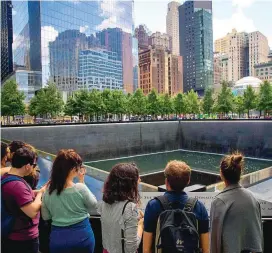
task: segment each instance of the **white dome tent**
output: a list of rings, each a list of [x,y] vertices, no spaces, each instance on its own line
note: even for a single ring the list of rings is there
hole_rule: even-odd
[[[235,96],[242,95],[243,95],[244,91],[246,90],[248,86],[252,86],[252,88],[256,91],[254,92],[259,92],[259,89],[262,82],[263,81],[255,77],[249,76],[247,77],[245,77],[237,81],[232,89],[232,91]]]

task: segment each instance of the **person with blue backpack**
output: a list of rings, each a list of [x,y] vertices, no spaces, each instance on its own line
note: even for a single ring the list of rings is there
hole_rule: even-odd
[[[167,164],[164,172],[165,176],[165,182],[167,190],[165,194],[149,201],[145,210],[143,245],[143,253],[151,253],[155,252],[170,253],[209,253],[209,223],[208,214],[204,204],[194,198],[189,198],[184,189],[190,182],[191,169],[186,163],[179,161],[172,161]]]
[[[34,152],[26,147],[18,149],[12,156],[11,165],[9,172],[2,176],[1,181],[1,235],[2,253],[38,253],[39,247],[39,233],[38,229],[42,195],[45,191],[45,187],[38,191],[34,192],[23,177],[31,174],[36,166],[37,156]]]

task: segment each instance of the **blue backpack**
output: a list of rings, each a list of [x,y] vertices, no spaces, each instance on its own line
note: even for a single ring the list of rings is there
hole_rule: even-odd
[[[3,238],[8,236],[11,232],[13,228],[15,221],[16,217],[9,212],[8,211],[4,202],[3,197],[2,195],[1,198],[1,237]],[[11,175],[2,180],[1,181],[1,188],[6,183],[13,181],[20,181],[24,183],[25,183],[23,180],[16,176],[13,176]]]

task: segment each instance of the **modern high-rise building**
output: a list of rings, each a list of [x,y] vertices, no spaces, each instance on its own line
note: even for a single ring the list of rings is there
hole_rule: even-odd
[[[179,13],[178,8],[180,5],[180,3],[173,1],[169,3],[168,4],[167,8],[166,25],[166,33],[170,36],[171,40],[171,50],[173,55],[180,55],[180,44],[179,39],[180,41],[179,30]]]
[[[156,47],[160,47],[166,50],[170,51],[170,36],[166,34],[163,34],[159,32],[155,32],[157,33],[153,33],[150,37],[149,35],[148,42],[149,40],[149,45]]]
[[[147,50],[139,53],[139,86],[143,91],[146,96],[154,87],[158,93],[165,94],[174,95],[182,91],[183,87],[182,82],[182,57],[173,55],[169,52],[159,47],[151,47]]]
[[[254,66],[257,64],[263,63],[268,61],[268,57],[267,57],[270,50],[267,37],[262,34],[261,32],[257,31],[248,34],[249,44],[249,74],[250,76],[254,76]]]
[[[96,89],[101,91],[107,88],[111,90],[116,89],[123,89],[123,76],[122,61],[117,59],[117,54],[118,53],[97,48],[99,49],[92,49],[84,50],[80,51],[79,58],[79,65],[78,88],[81,89],[88,89],[86,90]]]
[[[12,2],[10,1],[1,1],[1,54],[1,82],[2,82],[12,73],[13,69],[13,65],[12,46],[13,39],[12,18]]]
[[[179,6],[179,32],[180,54],[183,59],[183,84],[184,92],[188,92],[192,89],[202,96],[206,88],[213,85],[213,40],[212,17],[212,1],[186,1],[183,5]]]
[[[138,25],[140,26],[135,29],[135,36],[138,40],[138,45],[139,51],[144,51],[148,49],[149,41],[148,42],[149,37],[148,30],[146,26],[144,25]]]
[[[13,1],[13,8],[15,15],[13,15],[13,33],[14,37],[13,48],[13,54],[15,70],[34,71],[42,76],[42,83],[36,84],[38,89],[45,85],[49,81],[55,81],[62,92],[67,95],[77,89],[79,70],[79,56],[81,51],[89,50],[96,50],[104,49],[111,52],[116,53],[116,61],[122,62],[122,89],[130,91],[134,89],[134,63],[138,61],[134,59],[138,48],[132,48],[137,44],[133,43],[134,29],[134,21],[133,17],[134,5],[133,0],[125,1],[114,0],[104,1],[85,1],[81,0],[69,1],[29,1]]]

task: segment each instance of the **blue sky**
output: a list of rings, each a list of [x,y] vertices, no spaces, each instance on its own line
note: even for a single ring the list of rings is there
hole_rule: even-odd
[[[228,32],[230,32],[232,28],[236,28],[239,32],[242,31],[250,32],[258,30],[264,34],[268,38],[270,47],[272,51],[272,0],[213,0],[213,22],[214,40],[224,36]],[[166,21],[167,3],[171,1],[163,0],[134,0],[136,26],[140,24],[145,24],[153,32],[157,31],[164,32],[166,31]],[[185,1],[182,0],[177,2],[183,3]]]

